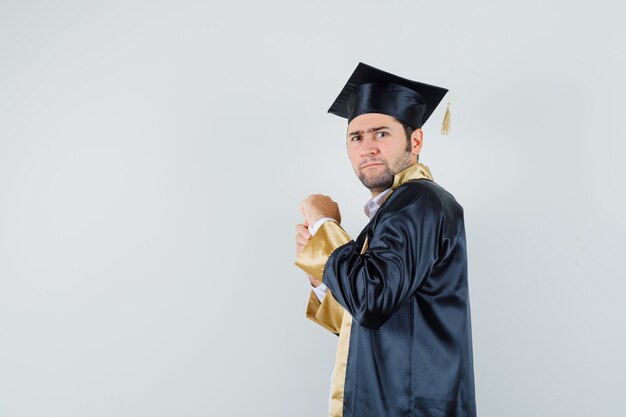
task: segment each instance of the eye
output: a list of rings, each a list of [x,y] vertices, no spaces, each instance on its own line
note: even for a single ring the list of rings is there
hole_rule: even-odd
[[[350,138],[350,141],[354,142],[362,140],[361,139],[361,137],[359,136],[354,136]]]
[[[377,138],[381,138],[386,137],[390,134],[388,132],[384,131],[378,131],[375,136]]]

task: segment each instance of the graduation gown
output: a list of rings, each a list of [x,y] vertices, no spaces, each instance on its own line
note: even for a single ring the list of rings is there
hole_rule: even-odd
[[[462,208],[450,194],[430,179],[430,173],[424,165],[416,164],[396,175],[392,192],[356,240],[352,240],[338,224],[330,221],[323,224],[298,257],[296,264],[307,272],[321,278],[328,289],[322,303],[311,293],[306,316],[340,336],[331,391],[330,417],[472,417],[476,415],[465,236]]]

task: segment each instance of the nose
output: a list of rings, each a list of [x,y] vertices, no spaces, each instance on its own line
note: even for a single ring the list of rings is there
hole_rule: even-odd
[[[368,138],[369,139],[364,139],[363,144],[361,151],[361,156],[364,157],[378,154],[380,152],[379,151],[376,145],[375,141],[372,140]]]

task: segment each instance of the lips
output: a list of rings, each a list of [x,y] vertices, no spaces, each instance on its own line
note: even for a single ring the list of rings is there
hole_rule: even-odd
[[[360,168],[362,169],[374,166],[377,166],[384,165],[382,162],[378,161],[370,161],[361,165]]]

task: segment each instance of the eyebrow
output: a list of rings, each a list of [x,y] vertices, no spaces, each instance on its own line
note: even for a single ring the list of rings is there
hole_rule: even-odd
[[[365,133],[375,132],[384,129],[389,129],[389,127],[385,126],[379,126],[381,127],[376,127],[370,128],[364,131],[365,130],[354,131],[349,133],[348,136],[351,137],[349,136],[361,135]]]

